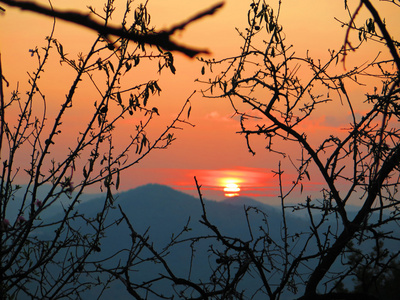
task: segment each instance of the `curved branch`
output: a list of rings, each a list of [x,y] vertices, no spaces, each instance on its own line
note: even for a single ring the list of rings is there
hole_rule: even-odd
[[[181,23],[175,26],[171,29],[167,31],[162,31],[143,35],[128,31],[123,27],[106,26],[91,19],[90,16],[70,11],[63,12],[42,6],[30,1],[0,0],[0,3],[26,10],[67,21],[96,31],[100,34],[106,36],[111,35],[121,37],[139,43],[158,46],[168,51],[175,51],[180,52],[190,57],[193,57],[198,54],[203,53],[208,53],[207,49],[197,49],[181,45],[171,40],[172,34],[177,30],[182,30],[189,24],[205,16],[214,14],[217,10],[223,6],[223,2],[217,4],[203,12],[196,15],[188,20]]]
[[[365,5],[372,15],[374,20],[377,24],[386,42],[390,52],[393,58],[394,59],[398,70],[400,70],[400,58],[392,39],[386,28],[386,26],[383,22],[379,14],[375,8],[369,0],[362,0],[362,3]]]
[[[391,154],[384,162],[376,179],[369,184],[368,196],[359,212],[351,223],[351,225],[344,229],[340,236],[337,239],[328,252],[322,259],[310,277],[306,287],[305,298],[315,296],[317,286],[334,262],[348,242],[353,238],[355,233],[360,230],[360,226],[368,214],[384,181],[400,162],[400,144],[393,149]]]

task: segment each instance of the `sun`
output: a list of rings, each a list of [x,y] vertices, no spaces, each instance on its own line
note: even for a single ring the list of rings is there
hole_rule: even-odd
[[[225,185],[224,190],[223,188],[226,197],[230,197],[239,196],[240,188],[236,180],[228,179],[225,182],[224,187]]]

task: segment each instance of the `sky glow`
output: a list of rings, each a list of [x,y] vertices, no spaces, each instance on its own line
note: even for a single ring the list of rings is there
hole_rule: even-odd
[[[229,194],[237,194],[256,197],[260,201],[274,204],[279,203],[279,179],[276,175],[279,163],[284,171],[282,177],[283,182],[288,184],[294,180],[296,173],[290,161],[278,153],[266,152],[264,138],[251,140],[256,156],[251,155],[247,149],[245,139],[238,133],[240,126],[229,102],[218,99],[205,99],[197,92],[191,101],[192,107],[191,121],[196,127],[185,127],[176,134],[177,139],[168,150],[154,152],[138,165],[123,174],[121,188],[128,189],[147,183],[167,184],[181,190],[196,194],[193,176],[197,178],[206,197],[220,199]],[[309,48],[311,55],[321,60],[328,58],[328,49],[340,49],[344,39],[344,31],[334,17],[347,21],[348,16],[343,9],[343,1],[305,1],[285,0],[282,5],[280,22],[283,26],[288,44],[293,44],[296,54],[305,55]],[[36,62],[30,56],[29,49],[40,48],[45,44],[45,37],[50,34],[53,20],[8,7],[6,13],[0,16],[0,47],[4,75],[11,85],[4,91],[7,98],[18,83],[22,95],[27,88],[27,73],[35,70]],[[250,1],[227,0],[224,7],[216,15],[204,18],[175,35],[175,39],[185,44],[210,49],[213,56],[220,58],[238,54],[242,41],[234,27],[242,29],[247,25],[247,11]],[[163,93],[152,98],[153,105],[158,107],[160,115],[150,133],[155,135],[164,130],[169,120],[176,115],[180,107],[191,93],[205,87],[194,81],[199,78],[205,80],[216,75],[209,72],[201,74],[202,65],[196,60],[175,54],[176,76],[167,72],[157,73],[157,68],[143,66],[140,70],[140,80],[151,79],[158,80]],[[220,1],[150,0],[148,6],[153,26],[159,29],[167,28]],[[348,107],[332,94],[332,102],[303,125],[313,145],[319,145],[326,132],[340,132],[350,125]],[[59,101],[68,91],[74,72],[66,67],[60,69],[58,56],[54,52],[42,82],[49,82],[42,88],[49,102],[49,121],[60,106]],[[71,125],[64,127],[65,139],[56,143],[55,156],[66,150],[65,144],[75,141],[81,124],[85,125],[97,96],[94,88],[79,88],[80,101],[76,105],[80,107],[64,121]],[[64,46],[65,51],[72,57],[82,51],[86,51],[97,34],[57,20],[55,36]],[[380,50],[371,47],[349,56],[346,67],[350,69],[361,59],[369,60]],[[53,6],[84,11],[86,6],[98,4],[93,1],[70,1],[52,0]],[[322,179],[312,175],[310,181],[304,183],[308,189],[306,193],[297,192],[295,201],[300,201],[308,195],[320,191]],[[385,16],[389,28],[395,36],[400,29],[399,18],[389,10]],[[135,124],[133,120],[126,120],[119,129],[121,133],[114,136],[120,145],[126,144],[126,137],[122,133]],[[294,157],[298,156],[301,150],[293,142],[276,146]],[[347,92],[356,98],[364,95],[366,89],[350,84]],[[355,105],[355,112],[363,110],[362,101]],[[128,81],[137,80],[135,76],[123,78]],[[271,5],[276,9],[278,1],[270,1]],[[308,75],[307,70],[299,70],[300,74]],[[339,71],[343,72],[343,66],[338,64]],[[125,1],[116,1],[117,11],[119,4]],[[37,1],[44,4],[48,1]],[[259,97],[265,96],[260,92]]]

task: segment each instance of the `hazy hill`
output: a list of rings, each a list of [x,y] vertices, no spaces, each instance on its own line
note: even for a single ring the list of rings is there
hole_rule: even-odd
[[[130,219],[136,230],[140,233],[148,232],[151,240],[157,249],[161,249],[169,241],[172,234],[177,233],[184,227],[190,217],[191,236],[206,236],[212,232],[199,223],[202,213],[201,203],[199,199],[190,195],[180,192],[166,186],[151,184],[121,193],[117,197],[117,201]],[[253,210],[249,212],[250,216],[249,220],[253,230],[253,236],[261,233],[257,230],[261,225],[270,235],[272,239],[278,242],[282,241],[283,232],[281,212],[278,208],[261,203],[251,198],[241,197],[233,197],[221,202],[205,200],[205,204],[209,220],[220,229],[221,233],[246,240],[251,240],[244,211],[244,207],[254,206],[262,210],[266,215],[258,214]],[[209,245],[199,243],[197,249],[193,269],[194,274],[201,278],[209,278]],[[169,258],[172,268],[184,277],[188,272],[188,268],[190,257],[190,248],[182,246],[176,248]],[[287,210],[286,219],[290,234],[296,232],[306,232],[310,230],[309,220]],[[116,246],[124,246],[124,240],[129,233],[123,229],[119,229],[116,233],[109,233],[107,239],[102,246],[105,253],[115,251]],[[244,287],[251,290],[257,289],[257,278],[247,278],[243,283]],[[91,211],[95,207],[96,199],[82,205],[83,210]],[[156,270],[149,270],[145,268],[136,279],[140,280]],[[322,233],[324,227],[336,224],[337,220],[332,218],[332,222],[320,228]],[[118,217],[119,213],[115,211],[115,215],[109,215],[111,219]],[[261,295],[253,299],[265,299]],[[335,268],[336,272],[340,267],[339,262]],[[168,289],[168,286],[160,286],[160,288]],[[116,294],[110,291],[115,299]],[[367,244],[367,251],[371,251]],[[298,250],[293,250],[293,255]]]
[[[199,222],[203,211],[199,199],[190,195],[180,192],[166,186],[151,184],[120,193],[116,197],[116,204],[120,205],[129,218],[136,231],[141,234],[148,233],[155,248],[161,250],[169,242],[172,235],[180,232],[190,219],[189,226],[192,230],[184,236],[205,236],[213,233]],[[256,206],[265,212],[267,220],[264,220],[264,215],[249,211],[251,217],[250,222],[254,230],[253,235],[259,234],[259,227],[263,226],[270,234],[273,239],[280,239],[282,226],[280,211],[274,207],[266,205],[249,198],[236,197],[220,202],[205,200],[208,219],[224,234],[250,241],[250,235],[244,211],[244,206]],[[114,228],[107,233],[107,238],[101,243],[102,255],[112,254],[116,249],[128,247],[130,238],[128,229],[122,224],[118,227]],[[212,262],[208,259],[210,255],[208,243],[203,242],[196,245],[196,250],[192,273],[192,278],[203,278],[208,279],[210,275],[209,264],[216,262],[214,257]],[[188,244],[174,247],[167,259],[173,270],[182,276],[187,276],[191,257],[191,250]],[[87,214],[94,213],[99,209],[102,204],[101,198],[86,202],[79,207],[79,212]],[[153,265],[150,269],[143,266],[134,278],[139,281],[154,275],[158,272]],[[124,287],[117,287],[106,292],[106,298],[112,295],[113,299],[125,299],[126,293]],[[242,283],[248,288],[256,289],[257,279],[249,278]],[[299,228],[299,222],[305,225],[304,221],[289,217],[288,221],[293,223],[295,228]],[[112,220],[121,216],[118,209],[111,212],[108,218]],[[169,289],[169,286],[160,285],[158,289]]]
[[[186,224],[190,217],[190,227],[194,230],[200,230],[205,232],[209,232],[199,223],[202,213],[202,207],[199,199],[166,186],[155,184],[149,184],[121,193],[116,196],[116,204],[120,205],[138,232],[143,234],[147,229],[156,243],[166,241],[168,241],[171,234],[179,232]],[[206,209],[209,219],[225,233],[235,235],[244,238],[250,238],[247,226],[243,205],[247,206],[251,205],[261,207],[268,216],[268,222],[272,225],[271,230],[279,235],[281,220],[279,210],[271,206],[266,205],[249,198],[240,198],[234,199],[230,198],[225,201],[219,202],[209,200],[205,200]],[[84,203],[78,208],[80,213],[90,214],[98,211],[103,204],[101,198],[97,198]],[[121,216],[118,209],[112,211],[108,218],[112,220]],[[121,235],[121,231],[116,236]]]
[[[141,235],[149,234],[149,242],[153,243],[155,249],[161,250],[168,244],[173,234],[178,234],[190,220],[189,225],[190,231],[185,233],[183,237],[198,236],[206,236],[213,233],[201,223],[202,207],[199,199],[166,186],[154,184],[149,184],[115,195],[115,204],[121,206],[135,229]],[[261,235],[260,226],[269,233],[272,239],[278,242],[282,242],[282,219],[280,209],[258,202],[253,199],[244,197],[234,197],[220,202],[205,200],[208,219],[225,235],[250,240],[250,234],[247,221],[245,216],[244,207],[253,206],[262,210],[266,214],[262,214],[254,210],[249,211],[250,216],[249,221],[254,236]],[[124,222],[117,226],[110,228],[101,243],[99,257],[105,257],[119,250],[130,247],[130,232]],[[215,264],[215,257],[210,259],[210,246],[208,242],[201,242],[196,245],[196,251],[193,263],[192,274],[192,279],[199,278],[209,279],[210,274],[209,264]],[[191,256],[191,249],[189,244],[180,244],[173,248],[167,260],[173,270],[179,275],[183,277],[188,275]],[[131,278],[138,283],[163,271],[159,265],[138,264]],[[104,204],[104,196],[99,195],[94,199],[85,201],[77,207],[79,213],[94,217]],[[309,221],[303,217],[298,217],[288,210],[286,216],[290,234],[294,231],[309,231]],[[122,284],[114,283],[111,288],[105,292],[102,299],[131,299]],[[250,276],[243,281],[242,288],[254,291],[258,286],[258,278]],[[110,221],[118,219],[121,215],[118,209],[113,209],[107,217]],[[115,257],[113,263],[124,262],[126,257],[122,254]],[[156,288],[166,291],[170,289],[169,285],[160,284]],[[85,294],[85,298],[90,299],[96,296],[95,291]],[[85,230],[86,223],[80,222],[75,225]],[[149,254],[144,251],[140,257],[145,257]],[[253,299],[265,299],[261,295]],[[292,250],[294,255],[296,250]]]

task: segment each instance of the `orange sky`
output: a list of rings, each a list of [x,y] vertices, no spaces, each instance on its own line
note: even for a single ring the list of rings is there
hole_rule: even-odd
[[[278,163],[283,157],[264,151],[263,138],[254,142],[256,153],[254,157],[248,152],[244,138],[234,132],[241,130],[236,119],[232,118],[232,110],[228,102],[205,99],[196,93],[191,102],[192,106],[191,121],[196,127],[186,126],[184,130],[177,133],[178,140],[167,150],[154,152],[137,166],[125,173],[120,186],[125,189],[152,182],[166,184],[194,193],[194,183],[193,176],[197,176],[199,183],[205,187],[203,194],[209,198],[223,198],[224,178],[236,178],[240,186],[242,195],[257,196],[258,200],[268,203],[278,204],[278,180],[270,170],[278,170]],[[348,17],[344,9],[343,1],[283,0],[280,22],[283,26],[288,43],[293,44],[297,55],[304,55],[308,49],[313,56],[323,59],[328,57],[327,49],[339,49],[344,38],[344,31],[333,17],[347,21]],[[44,38],[51,32],[52,20],[5,6],[7,12],[0,16],[0,47],[4,75],[12,86],[5,91],[6,97],[19,81],[21,91],[26,90],[27,71],[33,71],[35,64],[27,50],[45,45]],[[211,50],[214,56],[218,58],[237,54],[242,43],[234,27],[244,28],[247,21],[248,1],[227,0],[224,7],[214,16],[207,17],[175,35],[176,40],[186,44]],[[159,84],[163,90],[161,96],[154,98],[154,105],[159,108],[161,116],[153,130],[155,134],[162,131],[172,116],[176,115],[186,98],[195,90],[205,87],[194,83],[195,79],[201,77],[201,63],[176,53],[176,76],[164,70],[160,77],[155,67],[141,75],[160,80]],[[160,29],[165,28],[219,2],[210,0],[198,1],[176,0],[150,0],[148,7],[152,17],[152,24]],[[97,35],[89,31],[61,21],[57,21],[55,36],[71,56],[86,50]],[[55,101],[48,104],[50,112],[56,112],[59,106],[56,99],[64,98],[74,74],[64,67],[61,74],[56,53],[51,58],[53,68],[47,67],[45,75],[50,83],[45,92]],[[325,110],[311,119],[307,131],[316,145],[327,132],[340,129],[339,125],[348,122],[346,114],[328,105]],[[78,131],[79,120],[84,120],[86,112],[96,98],[93,88],[79,90],[82,101],[79,109],[67,118],[71,123],[71,131]],[[373,2],[383,8],[387,24],[393,35],[399,34],[400,23],[398,16],[388,3]],[[70,1],[52,0],[54,7],[84,10],[86,5],[95,5],[100,1],[88,0]],[[371,59],[378,50],[371,47],[349,56],[347,69],[357,60]],[[294,171],[287,160],[282,160],[286,182],[291,182]],[[309,193],[304,193],[302,197],[320,190],[319,180],[316,175],[307,186]],[[355,97],[364,95],[366,90],[350,87],[348,91]],[[125,5],[123,0],[116,0],[116,7]],[[289,150],[290,145],[282,145],[284,150]],[[276,6],[277,1],[270,1],[271,5]],[[351,6],[358,1],[348,1]],[[214,75],[206,73],[202,78]],[[44,4],[48,1],[37,1]]]

